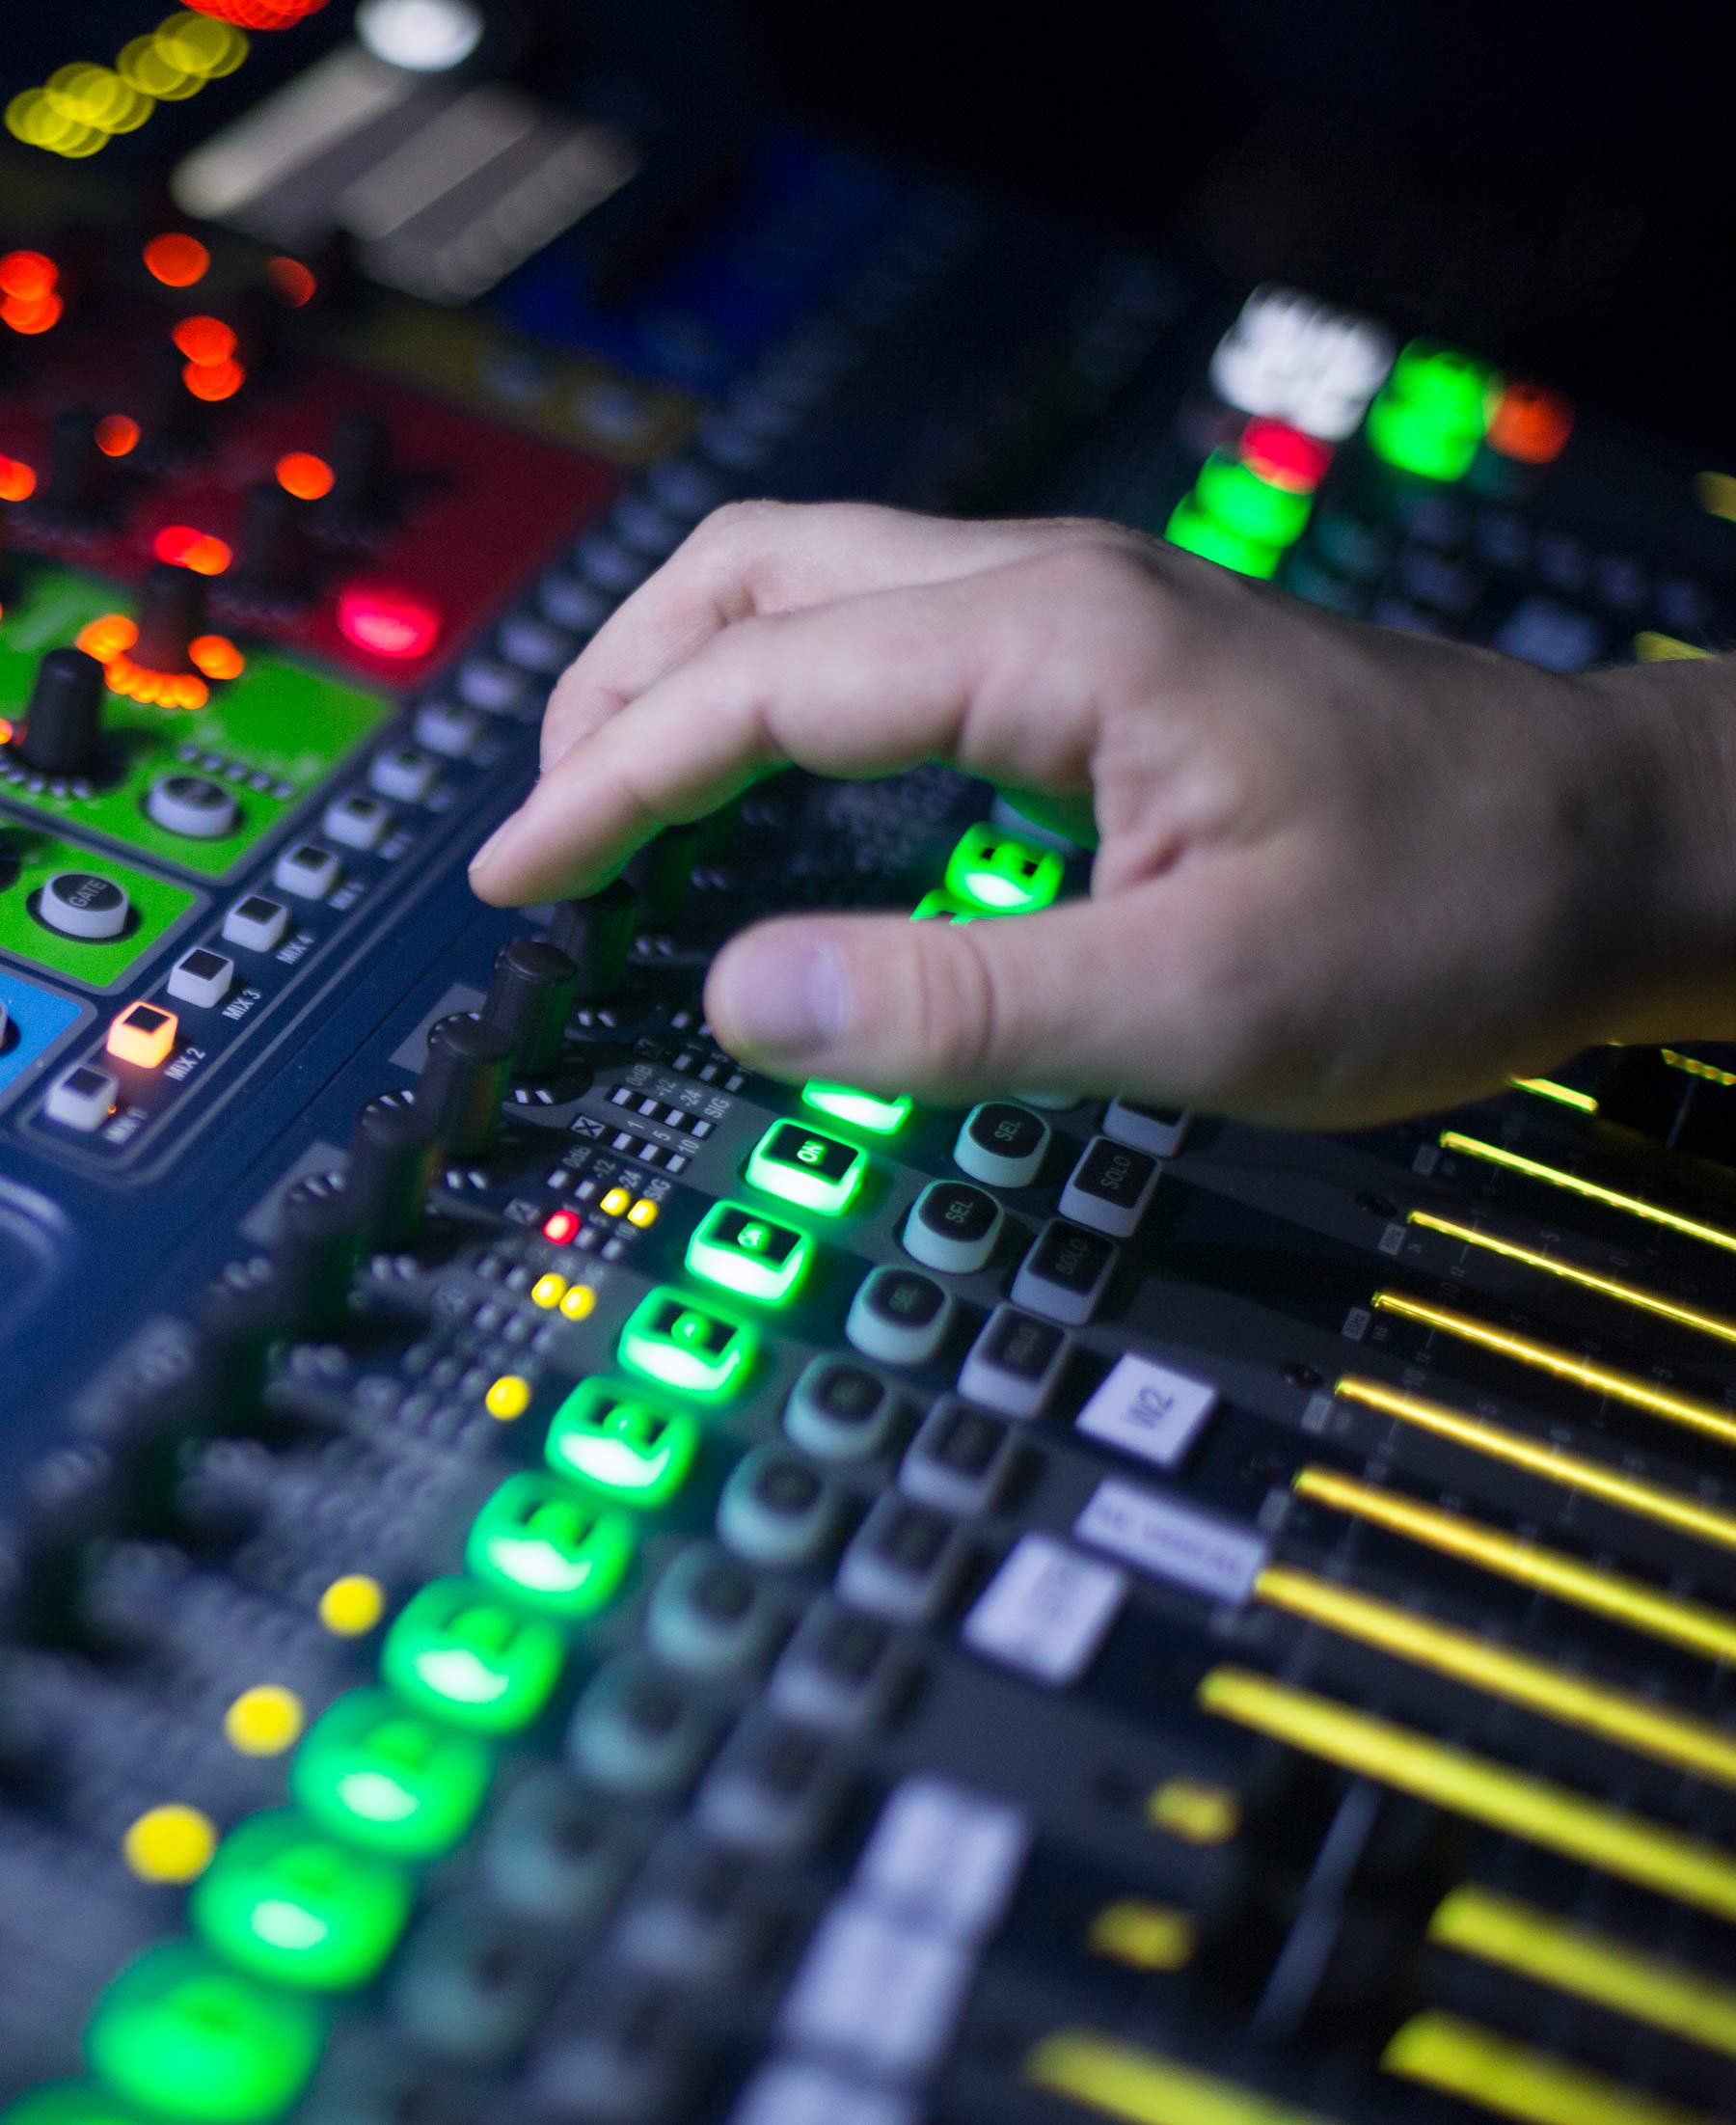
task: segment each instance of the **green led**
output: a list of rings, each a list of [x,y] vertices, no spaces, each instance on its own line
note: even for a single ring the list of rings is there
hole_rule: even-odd
[[[64,2083],[31,2091],[0,2113],[0,2125],[139,2125],[138,2115],[96,2087]]]
[[[1473,464],[1481,439],[1481,429],[1443,425],[1432,412],[1403,399],[1381,396],[1370,408],[1366,428],[1370,446],[1381,459],[1402,471],[1440,481],[1462,479]]]
[[[548,1701],[562,1669],[563,1642],[550,1622],[525,1616],[460,1578],[432,1581],[413,1597],[390,1628],[380,1656],[384,1678],[413,1703],[465,1728],[490,1734],[514,1732],[530,1723]]]
[[[466,1563],[479,1579],[553,1617],[573,1621],[591,1616],[605,1606],[619,1586],[633,1555],[633,1525],[625,1516],[545,1476],[527,1473],[510,1477],[489,1497],[474,1523],[467,1542]]]
[[[470,1827],[485,1794],[493,1768],[490,1753],[481,1741],[410,1711],[384,1690],[357,1690],[338,1699],[308,1731],[292,1762],[289,1783],[293,1797],[319,1826],[378,1851],[407,1860],[428,1860],[451,1848]]]
[[[316,2064],[324,2042],[324,2018],[312,2001],[266,1986],[222,1965],[197,1945],[179,1942],[154,1947],[114,1978],[96,2004],[86,2030],[85,2049],[91,2067],[126,2100],[187,2125],[270,2125],[301,2095]]]
[[[901,1095],[889,1099],[848,1086],[820,1080],[810,1080],[804,1085],[801,1096],[804,1103],[839,1121],[875,1134],[889,1135],[897,1132],[909,1117],[913,1103],[909,1096]]]
[[[1201,469],[1193,493],[1194,504],[1218,523],[1259,544],[1288,547],[1302,533],[1313,506],[1311,494],[1291,492],[1260,477],[1250,467],[1221,451],[1213,451]]]
[[[245,1971],[277,1983],[324,1991],[350,1989],[373,1978],[395,1946],[412,1905],[410,1878],[393,1861],[340,1843],[311,1827],[296,1812],[279,1811],[249,1817],[231,1832],[191,1894],[191,1919],[211,1947]]]
[[[751,1300],[770,1305],[784,1305],[793,1296],[812,1259],[812,1242],[806,1236],[740,1204],[721,1202],[715,1205],[690,1241],[685,1262],[691,1273]]]
[[[779,1121],[768,1130],[749,1156],[745,1176],[752,1185],[800,1207],[827,1216],[842,1214],[858,1191],[867,1173],[867,1157],[856,1148],[790,1121]]]
[[[1490,368],[1458,349],[1429,341],[1413,339],[1400,352],[1379,396],[1391,400],[1402,400],[1440,426],[1481,434],[1486,424],[1489,395],[1496,379]]]
[[[1164,536],[1174,545],[1232,570],[1254,578],[1268,579],[1275,575],[1283,551],[1243,536],[1199,509],[1189,497],[1178,504],[1168,522]]]
[[[1058,853],[990,826],[977,826],[966,831],[948,858],[944,879],[945,889],[966,904],[994,914],[1030,913],[1054,902],[1064,881],[1064,865]]]
[[[692,1419],[681,1413],[663,1409],[633,1392],[594,1377],[582,1383],[565,1400],[552,1421],[545,1447],[546,1459],[555,1473],[595,1487],[619,1503],[644,1510],[664,1504],[680,1486],[692,1466],[700,1434]]]
[[[945,920],[957,925],[979,919],[986,911],[968,906],[941,888],[935,888],[924,895],[912,912],[911,919],[915,921]]]
[[[700,1399],[717,1403],[735,1395],[744,1384],[758,1344],[752,1331],[717,1314],[666,1286],[648,1294],[622,1329],[618,1353],[623,1365],[662,1384]]]

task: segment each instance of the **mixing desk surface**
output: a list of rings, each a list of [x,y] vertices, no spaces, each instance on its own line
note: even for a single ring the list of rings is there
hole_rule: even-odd
[[[1149,2125],[1693,2125],[1736,2115],[1736,1074],[1711,1049],[1604,1049],[1478,1107],[1359,1135],[1304,1139],[1132,1103],[1009,1096],[955,1112],[749,1074],[707,1031],[700,984],[716,946],[754,913],[805,905],[909,906],[928,919],[1008,919],[1086,886],[1087,858],[947,770],[855,786],[779,776],[705,825],[669,831],[595,899],[508,916],[470,897],[466,858],[529,786],[552,679],[706,512],[744,494],[1110,514],[1336,611],[1478,641],[1550,668],[1704,655],[1731,639],[1736,483],[1466,352],[1281,288],[1234,289],[1041,216],[793,137],[684,169],[692,199],[634,240],[623,141],[472,76],[450,92],[377,52],[330,44],[312,135],[304,76],[180,161],[172,195],[115,181],[77,141],[123,107],[88,79],[14,101],[0,279],[0,2105],[10,2125],[1054,2125],[1093,2117]],[[175,17],[107,82],[234,56],[205,13]],[[595,232],[611,213],[634,270],[610,284]]]

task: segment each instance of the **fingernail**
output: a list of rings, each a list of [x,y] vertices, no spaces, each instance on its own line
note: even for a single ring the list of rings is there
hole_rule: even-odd
[[[470,859],[469,870],[474,872],[482,866],[491,854],[502,843],[517,816],[516,812],[494,831],[484,841]]]
[[[773,1059],[791,1060],[833,1047],[845,1032],[851,999],[839,955],[830,945],[773,931],[744,940],[719,959],[712,1015],[729,1048]]]

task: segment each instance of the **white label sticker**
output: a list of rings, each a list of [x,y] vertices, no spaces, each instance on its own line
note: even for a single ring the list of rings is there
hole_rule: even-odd
[[[1051,1537],[1030,1533],[1017,1540],[963,1622],[963,1639],[972,1649],[1055,1686],[1070,1684],[1085,1673],[1126,1598],[1126,1574],[1081,1556]]]
[[[1174,1467],[1191,1447],[1217,1403],[1216,1386],[1140,1356],[1123,1355],[1086,1403],[1076,1423],[1079,1430],[1160,1466]]]
[[[1242,1602],[1269,1553],[1269,1545],[1250,1531],[1113,1478],[1099,1485],[1080,1515],[1074,1531],[1078,1538],[1207,1598],[1218,1601]]]
[[[852,2057],[875,2075],[891,2081],[914,2079],[926,2073],[943,2054],[973,1968],[969,1951],[852,1898],[834,1906],[822,1923],[804,1956],[781,2015],[782,2031],[795,2045]]]
[[[935,1778],[911,1778],[899,1786],[885,1804],[854,1875],[857,1890],[945,1937],[979,1939],[1000,1920],[1011,1895],[1029,1842],[1029,1827],[1021,1810]]]

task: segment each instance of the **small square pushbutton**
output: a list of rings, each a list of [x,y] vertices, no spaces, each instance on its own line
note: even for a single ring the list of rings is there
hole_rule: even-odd
[[[672,1289],[663,1288],[648,1294],[623,1327],[618,1350],[621,1362],[643,1376],[704,1400],[722,1400],[735,1394],[743,1383],[757,1344],[752,1331],[727,1320]]]
[[[804,1234],[738,1204],[717,1203],[691,1240],[686,1258],[690,1272],[746,1298],[780,1306],[792,1296],[811,1258],[812,1244]]]
[[[225,915],[223,933],[225,940],[244,948],[258,951],[271,951],[282,941],[288,925],[288,910],[281,903],[261,894],[250,894],[231,907]]]
[[[335,853],[315,843],[304,842],[292,847],[280,856],[274,867],[273,881],[279,889],[305,900],[324,901],[336,887],[340,874],[339,861]]]
[[[196,947],[183,955],[171,971],[167,985],[169,994],[178,1001],[203,1008],[215,1007],[230,991],[234,973],[233,962],[204,947]]]
[[[746,1176],[752,1185],[798,1206],[825,1215],[840,1215],[859,1190],[867,1169],[866,1156],[854,1147],[792,1121],[774,1123],[751,1152]]]

